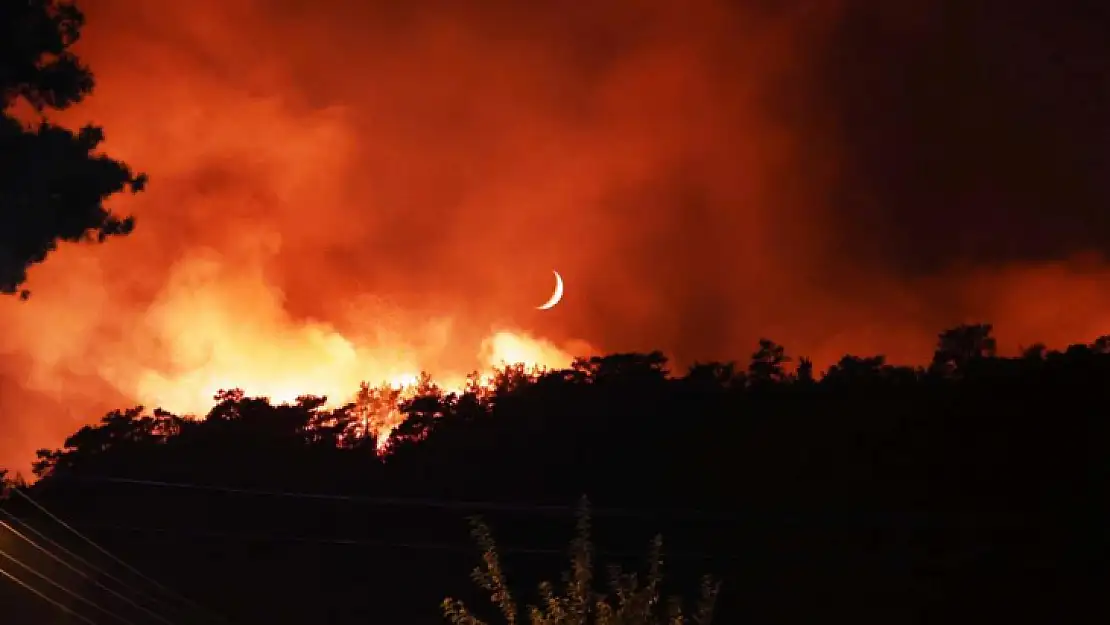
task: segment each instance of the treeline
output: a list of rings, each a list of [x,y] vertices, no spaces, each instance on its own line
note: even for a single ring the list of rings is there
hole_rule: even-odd
[[[94,463],[93,471],[104,471],[101,461],[111,462],[139,446],[215,438],[223,443],[238,444],[234,437],[246,434],[253,445],[261,441],[350,450],[379,450],[379,460],[404,452],[409,444],[424,440],[436,432],[450,432],[455,425],[511,412],[511,406],[557,396],[564,404],[573,395],[586,404],[617,393],[623,406],[635,396],[686,400],[714,398],[718,410],[738,407],[718,403],[767,398],[766,394],[802,396],[833,391],[936,391],[938,384],[979,383],[991,378],[1046,374],[1072,368],[1085,357],[1110,354],[1110,336],[1101,337],[1088,345],[1073,345],[1063,352],[1049,351],[1041,343],[1026,349],[1020,358],[998,358],[990,324],[963,325],[941,333],[929,367],[917,367],[889,364],[882,355],[864,357],[847,355],[821,375],[815,374],[812,362],[802,356],[795,364],[782,345],[763,338],[745,367],[734,362],[694,364],[684,375],[673,376],[663,353],[620,354],[576,360],[569,368],[549,371],[514,365],[497,372],[489,383],[481,384],[477,373],[471,375],[463,392],[448,392],[438,387],[428,374],[423,374],[411,389],[363,384],[354,401],[336,409],[323,409],[327,398],[305,395],[294,404],[274,405],[265,397],[248,397],[238,389],[219,392],[212,410],[202,418],[175,415],[157,408],[150,413],[140,406],[107,414],[97,425],[83,427],[58,449],[40,449],[33,471],[38,478],[89,470],[83,463]],[[377,439],[383,431],[389,440]],[[465,434],[477,434],[469,427]]]
[[[474,562],[465,517],[480,513],[498,535],[522,592],[560,568],[561,550],[573,531],[572,504],[586,494],[595,505],[595,539],[609,559],[628,565],[626,554],[640,554],[657,531],[666,538],[675,588],[695,588],[702,572],[722,578],[718,622],[805,623],[845,618],[864,623],[962,622],[1044,622],[1091,606],[1079,597],[1098,565],[1092,556],[1105,510],[1107,439],[1105,390],[1110,382],[1110,341],[1105,338],[1057,352],[1036,345],[1017,358],[998,357],[990,325],[966,325],[941,333],[929,366],[898,366],[877,357],[846,356],[823,374],[767,339],[745,364],[708,362],[676,376],[661,353],[613,355],[582,360],[565,370],[538,372],[507,368],[490,385],[446,394],[426,378],[415,395],[367,387],[352,405],[327,410],[321,397],[278,406],[231,390],[200,420],[139,408],[115,412],[72,435],[60,449],[41,452],[31,493],[51,510],[153,575],[242,621],[360,623],[440,623],[439,602],[444,596],[471,597],[467,575]],[[385,449],[368,432],[393,409],[404,417]]]

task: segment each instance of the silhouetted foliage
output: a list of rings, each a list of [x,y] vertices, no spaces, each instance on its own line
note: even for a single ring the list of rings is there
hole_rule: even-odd
[[[809,384],[815,382],[814,369],[813,363],[809,358],[801,357],[799,361],[797,369],[795,373],[796,381],[801,384]]]
[[[676,376],[661,353],[623,354],[579,360],[563,371],[505,367],[484,387],[474,375],[466,389],[440,389],[425,375],[415,390],[364,384],[350,405],[332,407],[313,396],[282,406],[235,391],[220,392],[210,413],[197,418],[135,408],[112,413],[68,438],[60,449],[41,452],[32,493],[112,548],[238,620],[277,623],[436,622],[435,606],[445,594],[475,605],[467,585],[466,517],[478,512],[503,529],[502,563],[523,585],[542,580],[560,541],[553,511],[586,493],[594,504],[594,531],[618,564],[658,530],[669,537],[669,582],[682,595],[697,591],[701,572],[711,571],[725,583],[717,613],[725,621],[796,623],[842,618],[864,623],[915,622],[921,614],[949,623],[1049,622],[1088,569],[1073,528],[1103,514],[1089,506],[1106,488],[1105,384],[1110,383],[1110,359],[1104,339],[1054,352],[1039,348],[1013,358],[998,356],[990,326],[983,323],[942,332],[930,367],[890,365],[882,356],[846,356],[819,376],[805,357],[792,372],[783,346],[763,339],[747,364],[701,363]],[[399,422],[383,446],[372,434]],[[250,495],[252,489],[284,495]]]
[[[583,499],[578,512],[577,534],[570,547],[570,569],[563,574],[563,590],[547,580],[539,584],[540,604],[526,606],[527,621],[533,625],[645,625],[652,624],[681,625],[686,622],[681,598],[673,597],[661,602],[662,574],[662,539],[658,535],[652,542],[647,561],[648,569],[643,581],[634,573],[623,572],[619,566],[609,567],[609,594],[597,592],[594,565],[596,558],[590,532],[590,517],[588,501]],[[512,592],[497,547],[490,530],[478,517],[471,520],[473,537],[482,551],[482,563],[472,571],[472,578],[484,590],[508,625],[521,621],[521,612]],[[706,575],[702,583],[702,592],[691,620],[696,625],[710,625],[720,585]],[[484,621],[474,615],[461,601],[447,597],[443,602],[444,615],[455,625],[485,625]]]
[[[991,336],[992,328],[991,324],[973,324],[963,325],[947,330],[939,335],[937,347],[932,362],[933,368],[944,375],[962,374],[976,361],[995,356],[996,350],[996,340]]]
[[[753,354],[748,369],[748,378],[751,383],[761,385],[771,383],[781,383],[787,379],[785,365],[791,361],[785,354],[785,348],[768,339],[759,339],[759,350]]]
[[[133,173],[127,165],[97,152],[104,139],[103,129],[88,124],[75,132],[46,120],[46,111],[66,109],[90,94],[94,86],[93,75],[70,50],[80,37],[85,17],[74,4],[57,0],[0,0],[0,293],[29,295],[23,287],[30,266],[43,261],[59,242],[98,241],[130,233],[135,223],[131,217],[119,217],[104,207],[105,199],[123,190],[138,192],[145,186],[146,176]],[[31,111],[19,117],[11,107],[22,101]]]

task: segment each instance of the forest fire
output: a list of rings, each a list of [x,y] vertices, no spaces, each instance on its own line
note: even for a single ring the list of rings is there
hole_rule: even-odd
[[[675,0],[399,2],[392,0],[0,0],[0,615],[24,625],[57,621],[304,623],[476,622],[476,613],[547,623],[747,622],[814,623],[832,612],[859,621],[1053,622],[1085,584],[1090,558],[1076,558],[1074,521],[1088,517],[1104,461],[1105,389],[1110,382],[1110,85],[1094,78],[1110,64],[1110,15],[1090,2],[919,0]],[[565,584],[535,583],[557,550],[553,520],[581,501]],[[499,610],[470,613],[459,597],[465,517],[482,558],[471,576]],[[594,565],[628,563],[632,543],[655,534],[644,576],[609,567],[612,594],[596,595]],[[539,606],[517,604],[508,587],[539,588]],[[659,594],[699,594],[695,613]],[[509,528],[502,548],[482,517]]]
[[[398,404],[433,385],[441,392],[458,394],[479,387],[488,387],[497,371],[508,365],[534,371],[567,367],[573,360],[572,356],[541,340],[505,331],[494,334],[483,346],[484,363],[480,370],[469,372],[442,371],[434,378],[422,370],[400,371],[393,362],[377,369],[372,350],[357,347],[338,333],[323,335],[316,327],[310,336],[327,338],[322,344],[308,342],[297,351],[287,346],[270,361],[265,351],[244,341],[230,345],[248,345],[247,351],[233,353],[230,357],[207,358],[196,366],[172,377],[153,370],[144,372],[133,395],[143,403],[157,406],[180,415],[204,415],[212,406],[213,400],[222,390],[239,389],[247,396],[264,397],[276,404],[293,402],[306,395],[326,397],[324,408],[336,408],[352,402],[363,404],[362,409],[373,403],[373,424],[365,428],[385,446],[390,432],[404,419]]]
[[[716,1],[609,3],[596,11],[572,12],[559,2],[525,11],[512,3],[479,3],[428,10],[385,3],[195,2],[181,5],[120,0],[86,0],[87,27],[76,50],[97,76],[90,99],[51,117],[58,123],[103,125],[106,152],[151,176],[144,193],[111,199],[112,210],[137,216],[135,234],[97,246],[65,245],[30,272],[30,301],[0,300],[3,393],[0,408],[5,417],[0,457],[25,461],[35,449],[114,408],[140,403],[182,413],[204,413],[221,387],[286,401],[307,393],[348,399],[363,382],[400,385],[425,370],[445,388],[506,361],[562,368],[575,356],[662,349],[680,369],[695,361],[744,359],[763,335],[824,367],[848,353],[883,353],[893,362],[918,362],[929,355],[936,329],[964,321],[994,323],[1005,353],[1037,341],[1058,345],[1107,333],[1104,261],[1065,261],[1090,245],[1041,245],[1046,225],[1013,218],[1012,234],[963,224],[973,204],[1010,205],[1037,194],[1021,186],[1040,179],[1006,174],[1013,190],[1000,189],[993,161],[961,165],[960,176],[983,168],[981,188],[930,203],[952,206],[952,225],[928,211],[860,217],[847,211],[882,202],[896,208],[922,192],[871,200],[888,177],[860,156],[827,114],[840,105],[819,81],[838,75],[823,67],[845,3],[805,3],[780,9]],[[922,238],[903,225],[909,217],[939,223],[926,251],[946,262],[904,271]],[[1032,234],[1043,254],[967,260],[965,252],[1005,239],[1014,251]],[[549,292],[552,266],[574,286],[560,306],[543,313],[534,308]],[[914,32],[929,20],[896,12],[882,15]]]

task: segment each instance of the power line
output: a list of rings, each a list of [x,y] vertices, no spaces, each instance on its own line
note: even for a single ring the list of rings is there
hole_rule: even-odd
[[[106,585],[48,550],[11,526],[4,521],[0,521],[0,525],[10,532],[50,558],[86,580],[91,582],[101,589],[139,610],[168,625],[174,625],[170,621]],[[84,564],[97,573],[112,580],[140,596],[146,596],[114,576],[106,572],[48,538],[31,526],[9,512],[0,508],[0,512],[54,546],[74,559]]]
[[[154,580],[105,549],[95,542],[52,513],[21,490],[17,488],[11,490],[38,510],[109,558],[169,596],[174,597],[200,614],[227,623],[227,619],[216,616],[198,604]]]
[[[117,577],[93,564],[86,559],[63,546],[36,529],[26,521],[16,516],[10,512],[0,507],[0,514],[4,515],[10,520],[18,524],[26,530],[72,559],[87,567],[97,574],[107,578],[139,596],[147,596],[143,592],[129,585]],[[17,536],[73,571],[91,580],[86,573],[74,567],[50,552],[6,523],[0,520],[0,526],[4,527]]]
[[[205,531],[171,528],[107,525],[86,526],[91,530],[163,536],[168,540],[179,541],[183,536],[204,540],[223,540],[247,543],[278,543],[363,548],[381,550],[393,549],[427,551],[452,552],[475,554],[479,549],[478,545],[422,542],[384,541],[350,538],[326,538],[306,536],[291,536]],[[665,560],[721,564],[751,561],[752,555],[747,552],[708,552],[671,550],[666,547],[668,543],[664,540],[663,556]],[[518,546],[505,546],[498,544],[497,551],[504,555],[532,555],[565,558],[571,554],[568,546],[561,549]],[[796,558],[795,565],[805,567],[813,563],[813,553],[798,546],[795,550],[779,546],[775,551],[777,559]],[[647,552],[646,541],[644,550],[628,551],[594,550],[594,556],[605,559],[642,561]],[[1046,565],[1031,562],[1027,568],[1032,571],[1046,570]],[[934,569],[931,564],[928,570],[947,571],[944,567]]]
[[[480,511],[531,512],[554,514],[574,514],[578,508],[574,505],[536,504],[519,504],[474,500],[454,500],[434,498],[398,498],[244,488],[227,486],[124,478],[94,477],[70,478],[79,481],[214,492],[248,496],[339,501],[383,506],[420,507]],[[649,518],[669,517],[715,519],[730,519],[734,517],[688,509],[640,510],[625,508],[590,507],[591,516],[613,516]]]
[[[4,577],[43,600],[51,604],[64,613],[72,617],[76,618],[89,625],[97,625],[96,622],[84,616],[38,590],[9,572],[0,566],[0,576]]]
[[[441,551],[472,552],[478,548],[474,545],[462,544],[419,542],[381,541],[352,538],[329,538],[305,536],[292,536],[188,530],[173,528],[109,525],[83,525],[87,530],[151,534],[171,536],[186,536],[198,538],[228,540],[247,542],[268,542],[363,547],[381,549],[403,549]],[[498,546],[498,551],[507,553],[567,556],[568,552],[566,548],[560,549],[510,546],[506,547]],[[732,557],[700,552],[665,551],[666,557],[684,559],[732,559]],[[643,558],[644,552],[625,552],[597,551],[598,556],[625,558]]]
[[[640,509],[617,507],[595,507],[591,505],[589,511],[593,518],[622,518],[679,521],[697,521],[786,525],[805,525],[818,516],[834,524],[845,522],[855,525],[906,527],[910,526],[933,527],[956,527],[989,525],[995,527],[1008,526],[1020,518],[1011,514],[953,510],[940,514],[872,510],[839,514],[825,512],[784,511],[760,512],[750,509],[744,512],[729,513],[686,508]],[[345,502],[379,506],[412,507],[479,512],[519,512],[558,515],[572,515],[578,511],[578,505],[510,503],[481,500],[456,500],[441,498],[403,498],[246,488],[221,485],[124,478],[82,476],[63,478],[71,481],[113,484],[218,493],[251,497]]]
[[[97,610],[106,614],[127,625],[136,625],[129,620],[103,607],[89,599],[70,589],[50,577],[18,559],[1,549],[0,550],[0,556],[5,558],[69,596]]]

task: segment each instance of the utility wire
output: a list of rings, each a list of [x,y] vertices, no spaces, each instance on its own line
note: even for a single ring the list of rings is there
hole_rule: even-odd
[[[69,596],[127,625],[135,625],[133,622],[100,605],[72,590],[29,565],[23,562],[1,549],[0,550],[0,556],[7,559],[28,572]]]
[[[76,481],[151,487],[169,489],[201,491],[245,496],[358,503],[375,506],[416,507],[450,510],[500,512],[520,512],[559,515],[571,515],[577,512],[578,505],[511,503],[476,500],[455,500],[439,498],[399,498],[244,488],[230,486],[125,478],[99,477],[73,477],[64,479]],[[590,506],[590,515],[594,518],[617,518],[744,523],[752,522],[760,524],[772,522],[776,525],[806,526],[816,515],[798,511],[785,511],[762,514],[753,510],[731,513],[690,509],[677,509],[669,508],[657,510]],[[852,526],[863,524],[880,527],[891,526],[896,527],[919,526],[923,527],[1010,526],[1016,521],[1014,515],[964,511],[954,511],[935,517],[927,513],[864,511],[857,514],[833,515],[832,524],[847,522]]]
[[[4,577],[52,605],[67,615],[80,620],[89,625],[97,625],[96,622],[68,607],[38,590],[1,567],[0,568],[0,576]]]
[[[87,567],[97,574],[115,582],[129,591],[139,596],[154,599],[142,591],[132,586],[110,573],[93,564],[86,559],[63,546],[36,529],[29,523],[0,507],[0,513],[40,539],[65,555]],[[0,524],[17,536],[72,570],[88,578],[87,574],[73,567],[19,532],[9,525],[0,520]]]
[[[490,501],[456,500],[429,498],[397,498],[243,488],[226,486],[123,478],[95,477],[71,478],[80,481],[226,493],[231,494],[264,497],[306,499],[353,502],[384,506],[441,508],[479,511],[534,512],[558,514],[573,514],[578,510],[576,505],[528,504],[516,504]],[[590,516],[660,517],[702,518],[707,519],[724,519],[733,517],[693,510],[639,510],[624,508],[598,508],[590,507]]]
[[[11,490],[38,510],[106,556],[167,595],[175,598],[198,613],[212,619],[227,622],[226,618],[218,617],[193,601],[161,584],[130,565],[95,542],[52,513],[25,493],[19,488]]]
[[[422,542],[379,541],[349,538],[328,538],[305,536],[291,536],[188,530],[172,528],[108,525],[87,525],[82,527],[92,530],[153,534],[251,542],[267,542],[349,546],[386,549],[390,548],[441,551],[473,552],[478,548],[474,545]],[[525,547],[506,547],[498,546],[498,550],[504,553],[554,555],[565,556],[568,552],[567,548],[560,549]],[[731,556],[698,552],[666,551],[665,555],[669,558],[688,559],[731,559]],[[599,551],[598,556],[617,557],[643,557],[643,553]]]
[[[265,542],[378,549],[396,549],[467,553],[474,554],[480,549],[477,545],[423,542],[379,541],[343,538],[321,538],[298,536],[265,535],[245,533],[228,533],[167,528],[100,525],[89,529],[164,536],[167,540],[180,541],[182,537],[191,537],[200,540],[223,540],[261,543]],[[674,551],[667,549],[664,540],[663,558],[669,561],[680,561],[722,564],[751,561],[751,553],[723,552]],[[561,549],[498,545],[497,549],[501,554],[530,555],[565,558],[571,554],[568,546]],[[804,568],[813,564],[813,553],[799,545],[776,547],[776,558],[781,560],[787,558],[796,566]],[[594,550],[595,555],[601,559],[642,561],[648,551],[644,550],[626,551]],[[1031,562],[1022,567],[1030,571],[1042,571],[1052,569],[1043,563]],[[927,564],[921,570],[950,571],[943,565]]]
[[[45,548],[14,528],[4,521],[0,521],[0,525],[16,536],[64,567],[131,606],[168,625],[174,625],[171,621],[141,605],[130,598],[107,586],[94,577],[76,567]],[[0,511],[26,528],[68,555],[90,567],[94,571],[114,581],[141,596],[143,595],[120,580],[96,567],[43,535],[28,524],[1,508]]]

